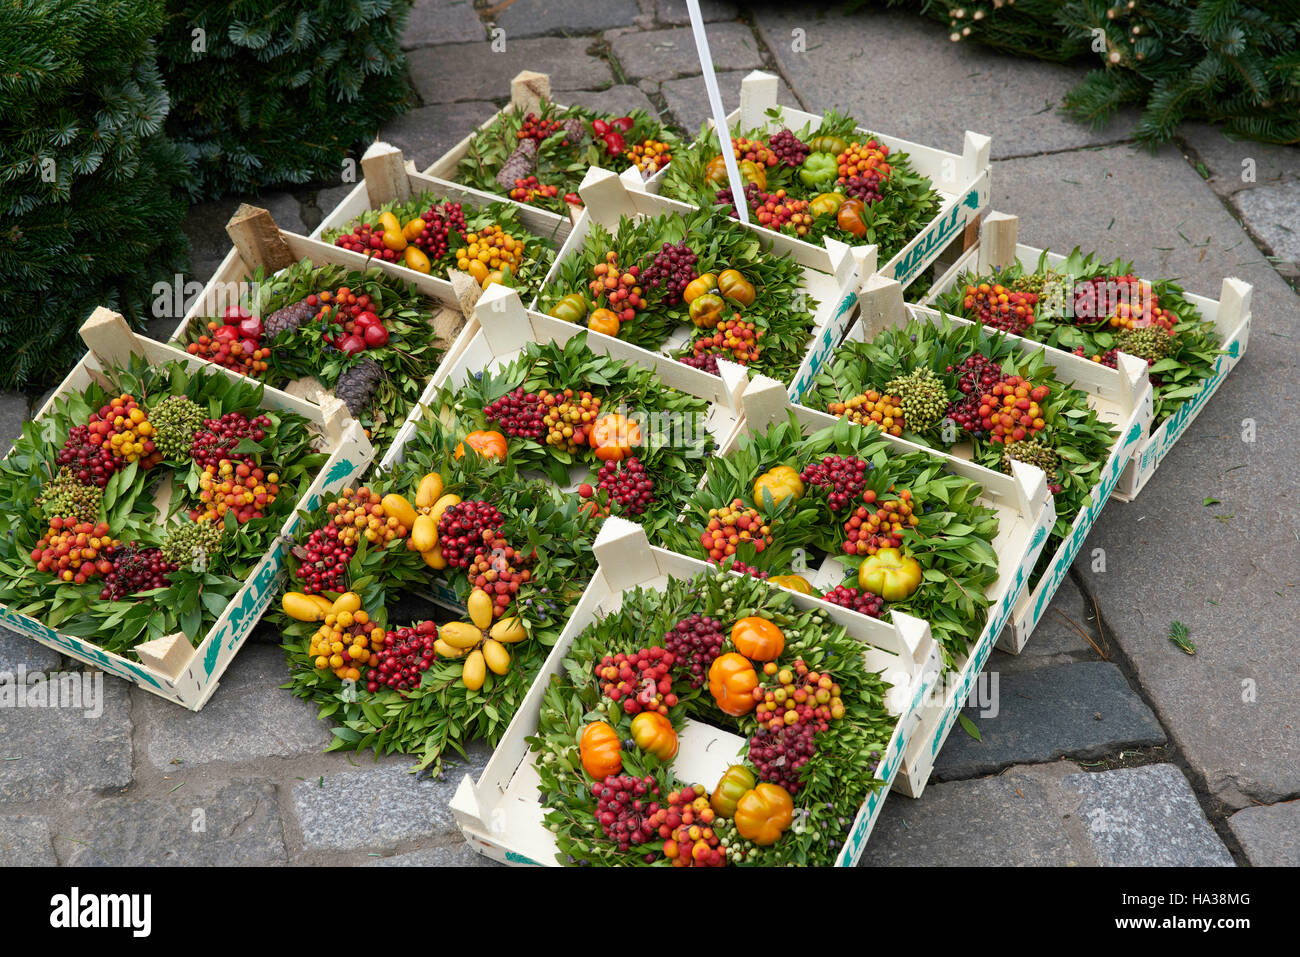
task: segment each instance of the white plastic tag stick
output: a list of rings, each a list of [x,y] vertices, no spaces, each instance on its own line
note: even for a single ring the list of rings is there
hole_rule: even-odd
[[[698,0],[686,0],[700,63],[721,152],[725,165],[733,199],[733,205],[741,222],[746,224],[750,222],[748,207],[744,187],[730,142],[730,135],[713,66]]]

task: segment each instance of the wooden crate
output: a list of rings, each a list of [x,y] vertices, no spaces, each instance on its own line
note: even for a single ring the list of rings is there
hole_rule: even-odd
[[[1072,523],[1070,536],[1056,548],[1051,565],[1033,589],[1026,589],[1017,600],[1009,624],[997,642],[999,649],[1019,654],[1036,626],[1088,533],[1150,425],[1152,414],[1152,390],[1144,361],[1122,354],[1115,370],[1072,354],[1050,349],[1029,340],[1009,336],[1026,359],[1040,352],[1047,352],[1058,379],[1088,394],[1088,402],[1101,419],[1116,428],[1118,436],[1090,495],[1090,504],[1083,508]],[[904,327],[911,317],[938,326],[944,315],[930,308],[909,306],[904,304],[902,288],[896,281],[874,277],[868,281],[860,301],[860,314],[847,336],[848,341],[868,341],[887,329]],[[968,442],[953,447],[953,453],[966,458],[973,452]],[[950,316],[947,321],[959,326],[973,326],[975,322]]]
[[[226,669],[277,592],[277,581],[284,564],[284,540],[296,530],[299,509],[314,510],[323,496],[345,486],[367,469],[374,452],[362,429],[336,398],[320,407],[271,388],[265,388],[262,408],[298,413],[315,425],[330,456],[285,524],[275,545],[256,567],[196,649],[182,633],[173,634],[135,646],[140,662],[109,652],[84,639],[58,632],[37,620],[0,605],[0,623],[69,656],[141,687],[146,691],[195,711],[206,705]],[[134,355],[144,357],[152,366],[179,362],[193,374],[225,375],[234,378],[235,373],[182,351],[135,335],[120,315],[101,308],[82,326],[81,334],[90,351],[65,379],[36,416],[37,421],[50,412],[57,397],[87,389],[93,382],[104,383],[106,369],[126,364]]]
[[[1223,353],[1216,359],[1214,370],[1195,395],[1184,401],[1175,413],[1151,429],[1146,429],[1112,493],[1117,500],[1132,501],[1152,477],[1161,462],[1243,356],[1248,345],[1250,330],[1252,285],[1235,278],[1222,279],[1219,301],[1185,292],[1186,299],[1197,308],[1203,318],[1213,323],[1222,341]],[[991,211],[983,223],[979,242],[965,253],[938,279],[921,303],[927,305],[953,286],[961,273],[969,271],[981,273],[1019,261],[1025,268],[1034,269],[1043,251],[1017,243],[1018,217]],[[1048,252],[1048,265],[1060,265],[1066,257]],[[1053,358],[1069,355],[1066,351],[1048,348]]]
[[[982,485],[984,492],[979,501],[997,512],[1000,527],[992,545],[998,558],[998,579],[985,591],[991,601],[984,628],[964,659],[957,662],[957,672],[936,683],[923,706],[920,725],[905,749],[902,770],[892,786],[908,796],[919,797],[931,772],[934,761],[956,719],[987,656],[1011,617],[1055,521],[1055,511],[1044,473],[1036,467],[1013,460],[1012,475],[986,469],[975,463],[895,437],[883,436],[902,451],[919,451],[946,461],[947,470]],[[785,421],[792,407],[806,436],[839,422],[835,417],[800,406],[790,406],[778,383],[757,375],[744,392],[742,429],[760,433],[776,421]],[[826,589],[842,582],[844,574],[831,557],[810,580],[815,588]]]
[[[389,471],[404,460],[406,447],[413,440],[437,389],[445,387],[458,388],[476,373],[494,372],[515,359],[529,343],[564,343],[585,332],[588,346],[594,352],[654,370],[666,387],[701,398],[712,404],[704,425],[720,447],[729,444],[740,425],[741,397],[748,382],[744,367],[723,360],[719,362],[719,377],[625,342],[546,315],[525,309],[515,290],[499,285],[490,286],[476,304],[474,328],[465,330],[468,340],[453,359],[444,361],[377,467]],[[431,594],[440,601],[457,604],[452,590],[440,585]],[[581,478],[575,478],[568,487],[576,488]]]
[[[607,519],[594,545],[599,567],[524,701],[477,782],[467,774],[449,804],[463,834],[472,848],[497,860],[516,865],[555,865],[556,848],[553,836],[543,823],[544,810],[538,800],[538,775],[526,739],[536,729],[546,685],[559,670],[572,642],[589,624],[619,608],[622,591],[636,587],[658,589],[670,578],[688,578],[709,570],[708,564],[650,546],[641,527],[617,518]],[[925,622],[899,614],[891,624],[869,618],[794,593],[794,603],[801,608],[822,607],[862,645],[869,669],[880,671],[893,686],[885,702],[899,720],[875,776],[888,784],[897,775],[909,735],[915,730],[920,707],[939,670],[939,651]],[[700,721],[687,720],[680,736],[680,748],[673,767],[682,780],[715,781],[734,760],[744,740]],[[857,811],[848,838],[835,861],[838,866],[853,866],[860,858],[889,789],[875,790]]]
[[[907,152],[916,171],[930,179],[942,199],[939,211],[926,227],[892,258],[878,267],[881,275],[897,280],[906,288],[955,240],[967,235],[974,241],[973,230],[967,233],[967,225],[976,222],[990,200],[990,137],[965,131],[962,154],[958,155],[876,132],[860,128],[858,132],[889,146],[892,152]],[[782,106],[777,103],[779,79],[773,74],[755,70],[742,80],[740,108],[728,115],[727,122],[732,130],[764,129],[773,133],[784,127],[796,129],[808,124],[818,125],[822,119],[820,115]],[[671,162],[644,186],[648,190],[657,192]],[[665,197],[665,201],[686,210],[694,207]],[[796,245],[817,248],[801,240],[790,239]],[[768,110],[776,110],[776,116],[768,116]]]
[[[856,296],[863,281],[875,272],[875,246],[851,247],[830,239],[824,247],[818,247],[782,234],[736,223],[739,228],[752,230],[770,256],[791,259],[803,269],[802,289],[819,303],[807,351],[787,386],[790,396],[795,399],[810,385],[818,369],[847,330],[856,307]],[[628,188],[628,178],[594,167],[589,170],[579,191],[586,205],[555,261],[546,282],[553,282],[564,259],[580,251],[594,223],[616,234],[621,217],[635,219],[694,211],[692,207],[664,199],[654,194]],[[689,341],[690,327],[683,325],[660,347],[665,355]]]

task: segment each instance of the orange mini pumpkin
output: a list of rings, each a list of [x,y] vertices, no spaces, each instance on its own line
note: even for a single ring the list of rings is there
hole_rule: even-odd
[[[603,461],[619,461],[632,455],[634,449],[641,444],[642,438],[639,425],[621,414],[613,413],[599,419],[593,424],[588,441],[596,456]]]
[[[507,439],[501,432],[495,431],[478,430],[468,434],[463,443],[458,443],[454,454],[456,459],[462,458],[465,453],[464,447],[466,443],[480,455],[486,458],[504,460],[507,455]]]
[[[593,311],[588,319],[588,328],[593,331],[614,337],[618,336],[620,325],[620,321],[616,314],[608,309],[600,308]]]
[[[617,775],[622,769],[621,743],[617,731],[607,722],[594,722],[584,726],[579,743],[581,760],[583,767],[591,777],[599,781],[611,775]]]
[[[679,743],[677,734],[670,720],[665,716],[657,712],[641,712],[634,717],[631,723],[632,738],[641,750],[654,755],[662,762],[670,761],[678,752]]]
[[[783,632],[770,620],[756,616],[750,616],[739,620],[734,624],[731,633],[732,644],[740,654],[752,661],[765,662],[777,660],[784,648],[785,640]]]
[[[758,685],[758,676],[751,662],[743,656],[734,652],[722,655],[715,659],[709,670],[709,690],[715,701],[724,713],[737,717],[749,713],[757,706],[752,693]]]

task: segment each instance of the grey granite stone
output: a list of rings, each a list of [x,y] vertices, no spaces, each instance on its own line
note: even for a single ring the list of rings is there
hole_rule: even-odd
[[[1231,139],[1219,128],[1203,123],[1188,123],[1180,127],[1179,136],[1195,160],[1203,165],[1211,186],[1222,195],[1230,195],[1240,190],[1275,184],[1300,177],[1300,147],[1263,143],[1251,140]]]
[[[199,712],[187,711],[138,689],[134,689],[136,722],[147,730],[145,748],[150,763],[157,769],[191,768],[217,761],[238,762],[270,757],[289,757],[320,752],[333,739],[327,723],[317,720],[317,706],[277,687],[289,679],[284,654],[277,646],[245,645],[230,666],[208,704]]]
[[[56,834],[56,845],[69,865],[135,867],[166,865],[199,866],[256,865],[287,862],[287,856],[274,785],[263,781],[234,781],[213,792],[197,794],[180,789],[164,797],[107,799],[92,806]]]
[[[462,841],[444,845],[370,860],[363,866],[374,867],[499,867],[505,866],[492,859],[477,853]]]
[[[1300,867],[1300,799],[1271,805],[1248,807],[1231,816],[1228,822],[1252,865],[1264,867]]]
[[[565,99],[566,105],[581,106],[602,112],[616,115],[629,113],[634,110],[643,110],[653,117],[658,118],[658,112],[646,94],[639,87],[628,84],[620,84],[598,92],[579,91],[566,94]]]
[[[1095,757],[1129,747],[1140,747],[1163,743],[1166,736],[1152,713],[1128,685],[1117,666],[1102,662],[1077,662],[999,676],[997,690],[987,716],[971,706],[964,711],[980,730],[981,741],[958,728],[953,730],[935,764],[934,779],[949,780],[979,776],[1013,764],[1052,761],[1063,756]]]
[[[703,123],[712,116],[703,80],[700,75],[663,82],[660,89],[669,110],[678,127],[692,140],[697,136]],[[716,74],[724,110],[729,113],[739,105],[741,83],[749,71],[735,71]],[[780,81],[778,91],[778,104],[797,108],[801,105],[784,82]]]
[[[48,823],[45,818],[34,815],[0,815],[0,867],[53,866],[57,864],[52,845]]]
[[[291,792],[305,847],[315,850],[393,849],[400,842],[452,833],[455,829],[454,819],[446,804],[446,782],[422,780],[410,772],[409,763],[393,763],[370,769],[333,774],[296,783]]]
[[[593,33],[633,23],[640,13],[636,0],[602,0],[598,4],[587,0],[512,0],[496,17],[496,25],[505,31],[508,41],[510,37],[533,37],[555,34],[570,36]]]
[[[35,674],[60,669],[61,657],[57,651],[19,633],[0,627],[0,675],[7,673],[16,675],[20,667],[25,669],[29,680]]]
[[[656,0],[655,5],[656,18],[659,22],[674,25],[690,25],[690,20],[685,0]],[[700,6],[702,18],[706,22],[735,19],[738,15],[738,6],[728,0],[701,0]]]
[[[630,78],[646,78],[661,80],[700,73],[700,62],[692,30],[684,27],[635,33],[618,37],[612,44],[612,52],[624,75]],[[762,62],[757,43],[749,27],[740,23],[718,23],[707,30],[711,58],[716,71],[750,70],[761,66]]]
[[[1137,114],[1123,109],[1116,121],[1098,132],[1067,118],[1056,109],[1066,91],[1083,76],[1077,66],[1045,63],[1026,57],[1012,57],[972,43],[952,43],[944,26],[910,12],[887,12],[876,6],[846,16],[837,6],[816,13],[790,4],[766,4],[752,12],[760,34],[798,97],[816,112],[835,106],[855,117],[864,128],[960,154],[965,129],[991,135],[993,157],[1016,156],[1118,141],[1128,135]]]
[[[551,92],[602,88],[612,82],[613,74],[605,61],[586,52],[592,44],[591,39],[548,37],[533,39],[512,39],[508,32],[503,48],[498,51],[488,42],[421,48],[410,52],[407,58],[412,79],[424,105],[482,99],[509,100],[511,79],[522,70],[532,69],[550,74]],[[461,137],[470,131],[464,128]]]
[[[403,49],[440,44],[447,44],[484,40],[486,29],[475,10],[473,0],[415,0],[408,16],[407,24],[401,43]]]
[[[36,684],[26,685],[26,707],[0,707],[0,795],[6,803],[23,803],[46,799],[54,795],[113,790],[125,787],[132,782],[132,730],[126,682],[99,672],[84,675],[76,671],[82,707],[33,707]],[[43,682],[45,700],[73,701]]]
[[[423,170],[497,112],[496,105],[485,101],[474,101],[417,108],[387,122],[383,128],[381,138],[402,150],[407,159],[414,160],[418,169]]]
[[[1099,863],[1105,866],[1160,866],[1164,867],[1233,866],[1233,859],[1206,819],[1186,779],[1174,764],[1158,764],[1094,773],[1081,773],[1064,777],[1061,790],[1077,794],[1082,798],[1075,813],[1085,823],[1089,840]]]
[[[1237,193],[1234,198],[1248,227],[1271,247],[1274,255],[1292,263],[1300,263],[1300,179],[1275,185],[1261,186]]]
[[[22,426],[29,416],[29,398],[25,393],[13,391],[0,392],[0,450],[7,454],[13,443],[22,433]]]

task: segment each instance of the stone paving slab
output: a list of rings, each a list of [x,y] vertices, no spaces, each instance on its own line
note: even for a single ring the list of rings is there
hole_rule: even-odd
[[[1263,185],[1237,193],[1235,199],[1247,224],[1272,250],[1274,255],[1289,262],[1293,267],[1300,262],[1300,181],[1291,181],[1274,185]]]
[[[645,78],[659,81],[700,73],[700,61],[691,28],[678,28],[622,34],[611,43],[612,52],[624,75],[630,78]],[[740,23],[717,23],[707,30],[711,58],[716,71],[750,70],[763,66],[755,37],[749,27]]]
[[[180,790],[159,798],[124,797],[98,802],[56,833],[55,844],[66,864],[77,866],[175,866],[254,865],[287,862],[287,856],[275,788],[269,781],[235,781],[213,792],[197,794]]]
[[[0,815],[0,868],[38,866],[55,866],[57,862],[52,845],[48,823],[44,818],[33,815]]]
[[[451,844],[374,859],[366,862],[364,866],[369,867],[505,867],[501,863],[477,853],[462,840]]]
[[[1208,182],[1219,194],[1227,196],[1242,190],[1300,178],[1300,147],[1264,143],[1248,140],[1234,140],[1212,125],[1200,123],[1188,123],[1179,128],[1179,136],[1196,160],[1204,164],[1209,175]],[[1247,160],[1253,161],[1253,181],[1242,178],[1248,167]]]
[[[29,682],[35,674],[60,669],[62,658],[57,651],[18,633],[0,627],[0,676],[8,674],[16,676],[20,667],[26,671]]]
[[[1060,65],[1004,55],[972,43],[953,44],[943,26],[913,14],[869,9],[845,17],[838,7],[818,13],[787,4],[766,4],[751,11],[761,37],[776,58],[779,67],[809,111],[819,112],[833,106],[850,113],[869,129],[960,154],[965,129],[992,136],[993,157],[1017,156],[1113,142],[1126,138],[1136,119],[1136,112],[1125,109],[1112,124],[1097,132],[1067,118],[1056,109],[1066,91],[1084,76],[1078,65]]]
[[[912,800],[893,794],[885,803],[862,858],[862,866],[1135,866],[1157,864],[1168,866],[1231,866],[1233,860],[1204,816],[1187,781],[1175,766],[1164,764],[1084,774],[1073,763],[1063,761],[1054,764],[1012,767],[998,776],[929,785],[920,799]]]
[[[283,652],[277,646],[245,645],[226,672],[209,703],[200,712],[191,712],[134,687],[134,720],[144,728],[145,750],[150,764],[160,770],[186,769],[215,762],[236,762],[267,758],[284,758],[321,752],[333,739],[328,722],[317,720],[317,706],[277,687],[289,679]]]
[[[655,15],[658,22],[675,25],[690,25],[690,18],[685,0],[658,0],[655,4]],[[699,4],[702,18],[706,22],[735,19],[739,13],[737,5],[726,0],[702,0]]]
[[[646,112],[652,117],[658,117],[658,111],[645,93],[639,87],[629,84],[619,84],[599,92],[581,91],[566,94],[565,101],[566,105],[583,107],[613,114],[625,114],[638,109]]]
[[[473,0],[415,0],[408,15],[407,25],[401,41],[402,48],[406,50],[421,46],[478,41],[485,39],[486,28],[475,10]]]
[[[1106,866],[1164,866],[1233,866],[1232,858],[1206,819],[1186,778],[1173,764],[1154,764],[1140,767],[1070,775],[1061,782],[1062,790],[1082,797],[1075,813],[1087,825],[1088,837],[1099,864]]]
[[[1252,865],[1263,867],[1300,867],[1300,799],[1271,805],[1254,806],[1243,809],[1230,817],[1228,823]]]
[[[1161,744],[1167,739],[1154,715],[1130,687],[1116,665],[1104,662],[1074,662],[999,676],[994,705],[997,713],[982,717],[978,708],[967,707],[963,713],[975,723],[982,737],[979,741],[959,727],[954,729],[935,763],[934,780],[952,780],[990,774],[1009,765],[1052,761],[1064,756],[1091,758],[1125,749]]]
[[[440,782],[419,779],[410,772],[409,760],[364,770],[337,773],[296,783],[292,789],[293,802],[305,848],[313,850],[346,850],[395,848],[398,843],[452,833],[455,829],[454,817],[440,791]]]
[[[1300,387],[1300,300],[1267,262],[1203,180],[1172,147],[1152,154],[1122,146],[994,163],[993,207],[1020,215],[1020,241],[1066,253],[1074,246],[1131,259],[1144,276],[1178,278],[1189,291],[1217,298],[1222,276],[1234,275],[1254,285],[1251,345],[1246,355],[1174,448],[1134,504],[1114,503],[1103,510],[1074,567],[1102,609],[1109,636],[1124,650],[1171,738],[1216,795],[1235,808],[1281,800],[1300,792],[1299,699],[1291,692],[1300,677],[1291,628],[1278,625],[1300,618],[1299,478],[1293,466],[1300,454],[1291,397]],[[1184,621],[1200,651],[1190,658],[1168,642],[1170,621]],[[1093,574],[1089,554],[1102,547],[1107,555],[1107,573]],[[1243,442],[1243,421],[1253,421],[1255,442]],[[1220,498],[1222,504],[1203,508],[1205,497]]]
[[[83,709],[39,707],[0,707],[0,806],[46,800],[52,796],[119,789],[131,784],[133,754],[127,685],[118,679],[98,673],[103,691],[95,705],[103,710],[97,717]],[[27,693],[30,704],[33,687],[29,684]]]
[[[385,123],[379,138],[402,150],[406,158],[415,161],[417,169],[424,170],[476,128],[495,114],[499,108],[486,100],[427,106],[415,109]]]
[[[534,37],[556,34],[571,36],[596,32],[629,25],[641,14],[636,0],[601,0],[597,3],[590,0],[513,0],[496,16],[496,25],[505,31],[508,43],[510,37]]]
[[[686,133],[688,141],[693,141],[698,134],[702,124],[712,116],[702,77],[694,76],[662,82],[659,89],[678,127]],[[716,73],[724,110],[730,112],[738,107],[742,82],[749,70]],[[798,100],[782,79],[778,89],[778,103],[784,106],[802,108]]]
[[[424,105],[484,99],[509,100],[511,79],[520,71],[527,69],[549,73],[552,92],[601,88],[614,82],[612,71],[605,61],[587,52],[594,42],[593,38],[542,37],[535,39],[507,39],[503,50],[495,52],[489,42],[460,44],[413,50],[406,55],[412,79]],[[470,131],[465,127],[459,131],[456,140]]]

